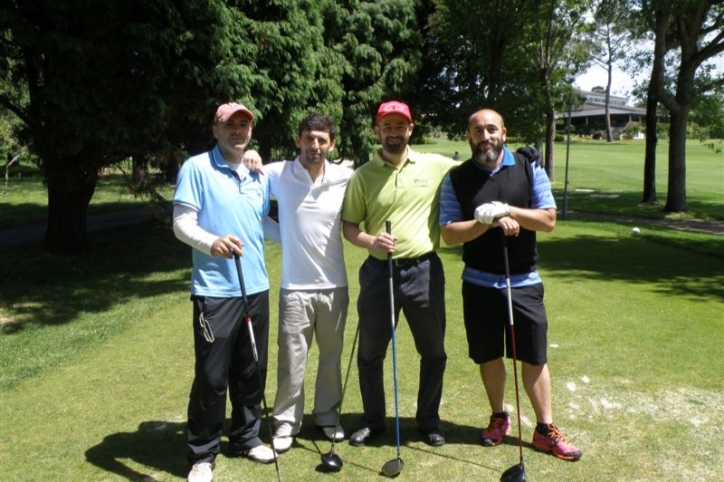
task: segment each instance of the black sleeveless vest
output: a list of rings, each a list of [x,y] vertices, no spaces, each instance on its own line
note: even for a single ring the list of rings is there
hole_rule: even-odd
[[[499,201],[513,206],[529,208],[531,204],[531,188],[533,180],[532,167],[524,157],[514,152],[516,164],[511,166],[504,166],[492,176],[477,167],[471,158],[450,172],[451,181],[465,220],[474,219],[475,208],[486,202]],[[479,270],[497,274],[505,274],[503,251],[503,237],[501,228],[492,228],[481,236],[463,245],[463,260],[467,266]],[[533,271],[538,257],[536,247],[536,232],[521,227],[519,237],[504,237],[508,247],[510,274],[523,274]]]

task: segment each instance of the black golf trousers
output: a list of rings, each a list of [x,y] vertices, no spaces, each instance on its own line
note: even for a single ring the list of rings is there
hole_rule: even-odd
[[[248,296],[249,306],[248,316],[251,317],[258,356],[258,366],[254,359],[247,321],[247,315],[242,298],[228,298],[192,297],[193,307],[193,324],[195,351],[195,376],[189,397],[187,430],[188,456],[189,463],[212,462],[219,453],[223,426],[225,419],[226,398],[228,389],[232,410],[229,440],[241,449],[250,449],[262,443],[258,436],[260,425],[260,408],[267,372],[269,320],[269,305],[268,290],[258,294]]]
[[[445,278],[442,264],[437,254],[431,253],[420,258],[395,261],[393,266],[394,308],[395,326],[399,320],[400,310],[404,314],[414,339],[416,349],[421,358],[419,376],[416,419],[420,429],[427,431],[438,427],[440,421],[439,410],[442,395],[443,379],[447,359],[444,346],[446,322],[445,311]],[[358,369],[364,410],[362,425],[375,430],[385,426],[385,395],[383,377],[384,361],[392,334],[392,316],[390,302],[388,263],[369,256],[359,270],[360,292],[357,305],[359,317],[360,331],[358,358]],[[402,383],[407,380],[397,380]]]

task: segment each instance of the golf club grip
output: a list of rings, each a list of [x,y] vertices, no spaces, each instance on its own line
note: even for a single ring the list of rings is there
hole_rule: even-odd
[[[390,289],[392,289],[393,264],[392,263],[392,253],[388,251],[387,256],[388,266],[390,281]],[[391,221],[386,219],[385,224],[385,230],[387,234],[391,234]]]
[[[239,283],[241,294],[245,307],[248,312],[248,301],[246,293],[242,269],[240,260],[240,256],[236,253],[234,253],[234,257]]]
[[[254,360],[258,363],[258,354],[252,322],[249,312],[248,299],[246,293],[242,269],[239,255],[234,252],[234,259],[238,276],[239,284],[244,307],[246,318]]]
[[[392,323],[392,329],[394,333],[395,327],[394,304],[394,289],[393,278],[394,274],[393,265],[392,253],[388,251],[387,255],[388,271],[388,278],[390,301],[390,307]],[[391,234],[391,221],[386,219],[385,224],[385,229],[387,234]]]

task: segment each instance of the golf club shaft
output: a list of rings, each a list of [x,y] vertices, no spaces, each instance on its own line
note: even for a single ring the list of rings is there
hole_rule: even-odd
[[[517,418],[519,446],[520,463],[523,464],[522,435],[520,407],[518,378],[517,367],[517,354],[513,311],[511,282],[510,275],[507,241],[503,233],[503,250],[506,278],[507,300],[508,317],[510,327],[513,363]]]
[[[400,458],[400,439],[399,416],[398,386],[397,373],[396,335],[395,310],[394,297],[393,266],[392,253],[388,252],[387,255],[389,278],[390,307],[391,319],[391,337],[393,361],[393,378],[394,388],[395,410],[396,438],[396,448],[398,461]],[[385,223],[386,232],[391,235],[391,223],[388,219]]]
[[[335,436],[332,441],[332,452],[336,441],[336,433],[340,426],[340,422],[342,411],[343,403],[345,396],[346,391],[354,355],[358,339],[359,333],[359,323],[356,329],[352,347],[344,381],[338,410],[337,421],[335,427]]]
[[[277,455],[274,447],[273,438],[273,428],[267,406],[264,390],[264,381],[261,375],[259,360],[251,316],[249,314],[249,305],[245,287],[242,268],[239,255],[234,252],[234,258],[245,312],[247,325],[251,344],[253,357],[255,362],[258,379],[262,393],[262,406],[265,413],[265,417],[267,421],[269,433],[272,441],[271,445],[276,472],[278,482],[281,482],[281,478]]]

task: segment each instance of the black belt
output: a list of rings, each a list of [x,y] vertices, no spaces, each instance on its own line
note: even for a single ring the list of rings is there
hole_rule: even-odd
[[[431,259],[435,256],[435,252],[430,252],[421,256],[413,258],[393,258],[392,261],[393,266],[398,267],[408,267],[417,265],[423,262]],[[387,259],[380,259],[370,256],[368,259],[374,262],[387,265]]]

